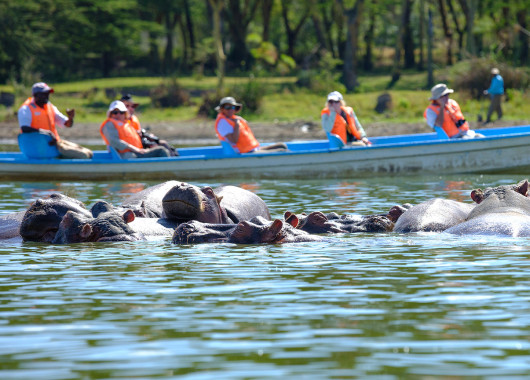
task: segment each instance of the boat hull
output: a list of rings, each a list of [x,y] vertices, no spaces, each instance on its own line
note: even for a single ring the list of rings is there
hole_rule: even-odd
[[[186,148],[180,150],[182,156],[175,158],[116,160],[107,152],[97,152],[93,160],[27,159],[20,153],[0,154],[0,177],[13,179],[52,180],[68,179],[99,180],[153,179],[160,180],[176,179],[183,180],[241,178],[307,178],[358,177],[367,175],[442,174],[468,173],[527,172],[530,168],[530,157],[527,150],[530,145],[530,126],[480,130],[487,137],[473,140],[439,140],[435,134],[427,134],[375,137],[373,147],[347,147],[342,149],[330,148],[327,141],[310,141],[288,142],[290,152],[260,153],[226,156],[220,147]]]

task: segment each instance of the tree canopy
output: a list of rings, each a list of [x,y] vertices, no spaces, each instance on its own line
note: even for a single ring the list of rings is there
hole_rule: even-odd
[[[4,26],[0,38],[0,83],[11,81],[23,82],[38,79],[53,81],[127,75],[231,74],[251,72],[255,75],[279,75],[294,74],[304,70],[327,70],[340,73],[340,80],[348,91],[356,88],[358,73],[392,72],[393,81],[398,80],[402,69],[427,70],[430,62],[438,67],[474,57],[488,57],[515,66],[528,66],[530,37],[527,4],[525,0],[227,0],[23,0],[0,0],[0,24]],[[428,43],[432,44],[432,58],[428,56]]]

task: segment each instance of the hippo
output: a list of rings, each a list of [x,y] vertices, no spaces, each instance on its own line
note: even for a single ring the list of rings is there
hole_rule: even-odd
[[[14,238],[20,238],[20,234],[19,232],[21,223],[26,212],[27,211],[19,211],[21,212],[16,212],[3,215],[0,218],[0,240],[4,240]]]
[[[122,207],[133,210],[138,217],[146,217],[163,218],[180,222],[196,220],[206,223],[237,223],[244,220],[249,220],[256,216],[261,216],[270,220],[270,215],[267,205],[259,196],[247,190],[234,186],[221,186],[214,189],[208,186],[200,187],[180,181],[169,181],[150,187],[128,198],[122,203]]]
[[[307,215],[305,213],[296,215],[288,211],[284,215],[284,219],[289,222],[294,215],[298,220],[297,228],[307,232],[315,234],[324,233],[346,233],[369,232],[388,232],[393,230],[394,224],[406,209],[404,206],[393,206],[387,214],[363,216],[361,215],[340,215],[333,213],[325,214],[319,211],[313,212]]]
[[[471,211],[474,209],[475,205],[445,199],[435,198],[410,207],[399,217],[394,226],[394,232],[402,233],[419,232],[441,232],[464,221]]]
[[[529,185],[526,179],[515,185],[505,185],[492,188],[480,189],[474,189],[471,193],[471,197],[477,204],[467,217],[465,221],[452,227],[448,228],[445,232],[458,235],[488,235],[518,237],[526,237],[530,236],[530,212]]]
[[[134,220],[135,216],[133,210],[128,210],[124,213],[118,212],[108,203],[103,201],[99,201],[92,207],[92,215],[89,217],[70,211],[66,212],[59,225],[58,229],[52,242],[54,244],[62,244],[88,242],[129,241],[146,240],[143,234],[134,231],[128,224]]]
[[[37,199],[28,209],[24,214],[20,226],[19,233],[24,241],[45,242],[51,242],[54,238],[56,233],[63,218],[69,211],[82,217],[89,218],[93,216],[86,208],[84,204],[78,200],[59,193],[53,193],[46,199]]]
[[[322,241],[324,240],[320,237],[295,228],[292,223],[296,225],[298,221],[293,217],[290,224],[279,219],[272,221],[268,221],[261,217],[257,217],[249,221],[242,221],[237,224],[211,224],[194,221],[183,223],[176,229],[172,239],[173,244],[183,244],[214,243],[225,242],[237,244],[269,244]]]
[[[252,219],[253,217],[260,216],[270,220],[270,215],[268,207],[260,197],[249,191],[233,186],[221,186],[214,189],[208,186],[200,188],[194,185],[185,183],[181,183],[169,190],[162,200],[165,217],[172,220],[184,221],[195,220],[206,223],[210,223],[229,224]]]

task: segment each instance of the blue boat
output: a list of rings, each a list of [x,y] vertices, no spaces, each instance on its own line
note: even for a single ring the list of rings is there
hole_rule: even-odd
[[[530,168],[530,156],[527,151],[530,144],[530,125],[475,130],[485,136],[484,138],[450,140],[435,133],[372,137],[373,146],[344,146],[332,138],[328,140],[296,141],[287,142],[288,152],[235,154],[229,146],[216,146],[179,148],[179,157],[134,159],[123,160],[113,151],[96,151],[92,159],[61,159],[54,157],[55,153],[25,151],[0,153],[0,176],[5,179],[58,180],[163,180],[176,179],[185,181],[189,180],[241,178],[306,178],[357,177],[377,174],[381,175],[396,174],[435,174],[511,172],[515,173],[528,172]]]

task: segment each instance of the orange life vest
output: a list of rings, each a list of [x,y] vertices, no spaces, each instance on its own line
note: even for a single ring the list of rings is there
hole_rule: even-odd
[[[218,126],[219,122],[223,119],[227,121],[231,126],[235,128],[235,121],[226,117],[220,112],[217,117],[215,125],[217,135],[220,140],[229,142],[235,150],[241,153],[246,153],[251,151],[258,147],[259,143],[256,139],[247,123],[245,119],[244,119],[239,116],[234,116],[239,122],[239,138],[235,146],[227,139],[220,134],[218,130]]]
[[[360,133],[356,127],[354,118],[350,117],[353,111],[351,107],[340,106],[342,110],[346,116],[346,120],[338,112],[336,115],[331,133],[337,135],[342,139],[344,143],[347,143],[347,130],[354,136],[356,140],[361,140],[362,138]],[[326,114],[330,115],[331,111],[326,107],[321,111],[321,115]]]
[[[444,112],[445,113],[442,128],[445,132],[450,138],[458,135],[460,131],[465,131],[469,130],[469,124],[465,119],[457,102],[452,99],[448,99]],[[431,109],[433,111],[438,115],[441,107],[433,101],[427,108],[424,113],[424,118],[427,119],[427,110]]]
[[[139,133],[141,132],[141,126],[138,118],[136,115],[132,115],[129,120],[129,124]]]
[[[42,108],[36,105],[33,97],[29,97],[21,106],[27,106],[30,110],[32,115],[32,119],[30,127],[37,129],[41,129],[51,131],[54,135],[57,141],[61,141],[60,140],[55,124],[55,113],[52,104],[48,102]]]
[[[123,122],[110,118],[108,118],[101,124],[100,129],[100,133],[107,146],[110,146],[110,144],[103,132],[103,128],[107,122],[111,122],[115,127],[118,132],[119,138],[121,140],[140,149],[144,149],[140,137],[134,128],[127,122]],[[130,149],[126,148],[118,151],[120,153],[130,152]]]

